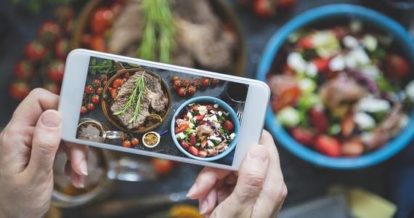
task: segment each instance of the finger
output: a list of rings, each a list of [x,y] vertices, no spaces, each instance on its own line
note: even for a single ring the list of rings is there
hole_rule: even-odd
[[[73,144],[65,144],[65,151],[67,156],[70,161],[72,170],[79,175],[83,175],[84,176],[88,175],[87,163],[88,147],[83,145]]]
[[[41,174],[41,172],[48,173],[52,173],[53,164],[55,157],[57,151],[61,140],[61,119],[60,115],[57,111],[53,110],[48,110],[42,113],[35,127],[33,137],[31,154],[29,163],[28,168],[30,172],[36,175]]]
[[[84,188],[85,187],[84,180],[85,180],[85,176],[84,175],[80,175],[76,173],[75,173],[72,169],[71,174],[70,180],[73,186],[80,189],[80,188]]]
[[[217,191],[214,189],[212,189],[206,196],[206,197],[200,200],[199,201],[199,208],[200,214],[203,215],[211,213],[215,207],[217,203]]]
[[[232,185],[227,185],[220,187],[217,191],[217,202],[220,203],[227,199],[232,192],[233,192],[234,188],[234,186]]]
[[[269,166],[273,166],[269,170],[266,178],[263,185],[263,189],[258,198],[253,213],[255,217],[274,217],[280,209],[287,194],[287,187],[286,187],[281,169],[278,152],[272,137],[268,132],[264,132],[261,139],[261,143],[267,148],[270,155],[270,161]]]
[[[200,172],[195,181],[195,182],[188,192],[187,197],[191,199],[196,199],[205,197],[218,181],[224,178],[231,173],[231,171],[219,169],[210,168],[206,167]]]
[[[35,126],[41,114],[45,111],[51,109],[57,109],[58,105],[59,99],[58,95],[56,95],[44,89],[37,88],[32,90],[28,96],[20,103],[13,114],[12,118],[10,122],[10,126],[17,129],[22,127],[29,126]]]
[[[253,205],[260,193],[263,187],[263,184],[266,178],[269,163],[269,159],[268,150],[266,146],[258,144],[252,147],[247,154],[241,165],[237,182],[235,189],[230,198],[233,200],[234,205]]]

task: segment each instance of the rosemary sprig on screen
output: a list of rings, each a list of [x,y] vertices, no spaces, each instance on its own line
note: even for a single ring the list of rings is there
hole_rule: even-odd
[[[137,55],[138,57],[150,60],[158,60],[166,63],[170,62],[171,57],[171,53],[173,48],[175,29],[174,23],[169,1],[167,0],[143,0],[143,9],[146,22],[142,39],[141,44],[137,51]]]
[[[135,122],[137,118],[141,111],[141,105],[146,92],[146,87],[144,74],[143,74],[135,80],[135,87],[133,91],[129,97],[128,96],[128,100],[124,106],[118,111],[114,112],[114,115],[121,115],[127,112],[130,108],[134,108],[133,116],[129,122],[130,123],[131,123]]]

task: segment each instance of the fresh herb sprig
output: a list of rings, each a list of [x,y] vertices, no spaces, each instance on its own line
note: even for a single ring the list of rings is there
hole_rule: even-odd
[[[92,57],[90,63],[89,68],[89,72],[94,75],[99,74],[111,74],[115,72],[116,71],[115,67],[115,63],[111,60],[104,59],[100,59]]]

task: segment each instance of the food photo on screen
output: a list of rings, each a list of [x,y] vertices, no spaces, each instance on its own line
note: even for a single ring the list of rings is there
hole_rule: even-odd
[[[248,90],[248,85],[178,72],[99,58],[91,57],[85,86],[76,138],[128,148],[148,151],[204,161],[210,161],[231,166],[232,165]]]

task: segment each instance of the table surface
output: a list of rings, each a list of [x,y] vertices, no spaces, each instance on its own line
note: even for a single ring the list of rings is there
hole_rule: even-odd
[[[281,147],[278,147],[285,180],[289,190],[289,195],[285,203],[286,207],[324,195],[331,184],[342,184],[362,187],[386,197],[389,190],[387,186],[387,175],[393,160],[383,164],[363,170],[341,171],[335,171],[316,167],[299,159]],[[6,28],[0,28],[0,125],[6,125],[17,103],[8,98],[8,89],[7,85],[11,79],[10,75],[13,71],[13,64],[21,57],[24,44],[35,37],[36,29],[44,19],[51,16],[46,12],[39,16],[25,15],[9,5],[4,1],[0,1],[0,17],[4,20],[1,25],[5,25]],[[263,50],[268,40],[284,23],[294,16],[310,8],[325,4],[337,2],[367,5],[376,9],[392,17],[404,25],[409,26],[409,21],[412,16],[409,12],[403,13],[386,7],[377,1],[369,1],[347,0],[340,1],[318,0],[297,0],[298,4],[292,12],[281,15],[273,19],[265,20],[254,17],[250,11],[237,5],[234,1],[230,1],[242,24],[242,29],[245,35],[248,52],[248,61],[245,76],[255,78],[256,69]],[[192,183],[200,167],[181,164],[179,168],[174,170],[172,176],[166,177],[159,181],[155,182],[127,183],[119,183],[110,199],[118,199],[172,192],[185,191]],[[83,210],[69,211],[73,215],[81,215]],[[1,29],[7,29],[1,33]]]

